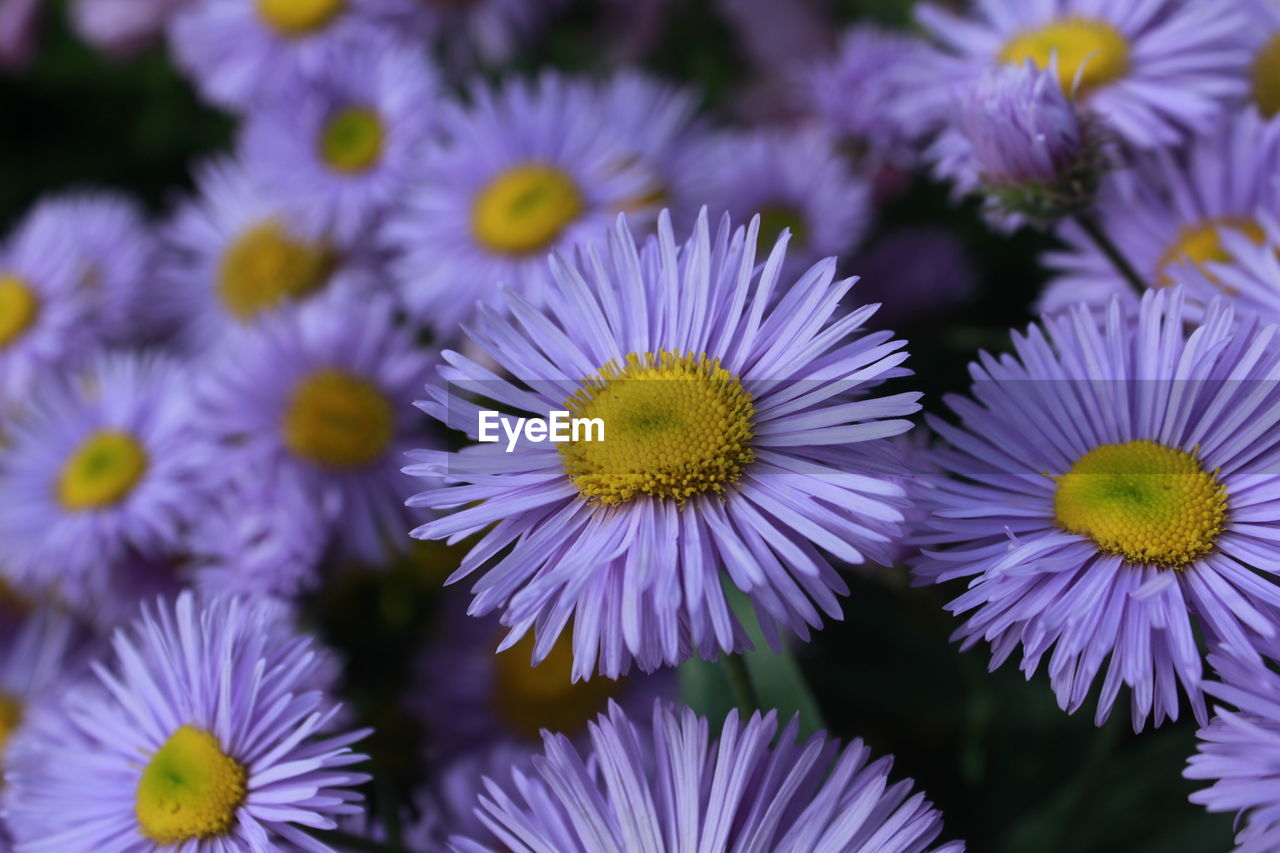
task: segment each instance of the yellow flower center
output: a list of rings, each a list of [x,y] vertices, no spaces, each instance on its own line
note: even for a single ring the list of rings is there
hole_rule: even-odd
[[[604,441],[579,440],[560,444],[564,468],[584,499],[606,505],[617,505],[645,495],[684,503],[688,498],[707,493],[723,494],[755,459],[752,447],[754,407],[740,380],[721,367],[718,359],[664,352],[629,355],[623,368],[612,362],[582,384],[582,388],[564,404],[574,418],[600,419],[604,426]],[[587,430],[592,439],[600,436]]]
[[[337,369],[323,369],[310,374],[297,385],[285,414],[283,428],[286,445],[296,455],[309,461],[333,468],[356,468],[373,462],[381,457],[392,440],[394,423],[391,403],[380,389],[365,379]]]
[[[1078,94],[1086,94],[1125,76],[1129,69],[1129,45],[1121,33],[1104,21],[1081,17],[1072,17],[1052,22],[1043,28],[1017,34],[1005,45],[998,58],[1002,62],[1022,65],[1029,59],[1040,69],[1047,68],[1053,56],[1057,56],[1057,71],[1063,91],[1070,95],[1079,72]]]
[[[572,177],[556,167],[539,164],[529,164],[512,168],[500,174],[481,190],[474,203],[472,214],[472,230],[479,243],[492,251],[513,254],[525,254],[549,247],[583,213],[584,201]]]
[[[604,709],[608,699],[620,690],[620,682],[604,678],[594,678],[576,683],[572,681],[573,656],[571,631],[564,631],[544,661],[536,667],[530,665],[534,642],[532,633],[528,634],[513,647],[495,657],[493,702],[500,719],[514,731],[530,739],[535,739],[543,728],[571,736],[585,729],[588,722]]]
[[[1132,442],[1099,446],[1078,459],[1066,474],[1056,479],[1055,512],[1059,525],[1071,533],[1089,536],[1103,552],[1121,555],[1127,562],[1181,568],[1210,552],[1227,519],[1227,492],[1214,473],[1204,471],[1195,455],[1144,439]]]
[[[257,0],[258,13],[267,24],[281,34],[291,37],[305,35],[324,27],[342,11],[346,4],[346,0]]]
[[[1159,259],[1158,282],[1161,286],[1171,285],[1170,266],[1181,263],[1189,263],[1200,269],[1210,281],[1225,291],[1230,290],[1224,287],[1218,278],[1205,267],[1209,263],[1230,263],[1234,258],[1221,243],[1220,228],[1233,228],[1239,230],[1258,246],[1265,242],[1265,235],[1261,227],[1252,220],[1230,217],[1208,219],[1198,224],[1183,227],[1174,242]]]
[[[227,833],[233,827],[236,811],[244,804],[247,794],[247,773],[244,767],[221,751],[218,741],[213,735],[185,724],[175,732],[151,758],[144,771],[136,792],[135,811],[141,834],[160,845],[177,845],[193,839],[206,839]]]
[[[40,306],[37,296],[28,283],[13,275],[0,275],[0,349],[4,349],[22,337],[34,323],[38,315]]]
[[[0,756],[2,756],[8,741],[22,722],[23,714],[23,705],[16,697],[0,692]]]
[[[277,222],[267,222],[247,230],[230,245],[223,256],[219,273],[218,292],[225,307],[238,320],[247,321],[288,301],[300,299],[318,290],[330,276],[335,260],[328,247],[312,245],[294,238]]]
[[[384,138],[383,124],[376,112],[363,108],[350,108],[339,112],[330,118],[323,129],[321,143],[321,154],[325,162],[338,172],[357,173],[366,171],[377,163],[382,153]]]
[[[57,484],[57,496],[61,505],[67,510],[78,511],[98,509],[120,502],[129,494],[142,478],[149,464],[146,452],[136,439],[128,433],[112,430],[102,430],[92,434],[80,444],[63,466]]]
[[[1280,35],[1271,37],[1257,55],[1252,66],[1252,90],[1253,98],[1263,115],[1269,118],[1280,111]]]
[[[771,249],[784,229],[790,229],[791,237],[790,247],[803,247],[807,238],[807,228],[801,212],[794,207],[782,205],[770,205],[760,211],[759,244]]]

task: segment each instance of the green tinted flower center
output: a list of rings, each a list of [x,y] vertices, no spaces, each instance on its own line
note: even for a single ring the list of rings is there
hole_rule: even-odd
[[[181,726],[151,758],[144,771],[136,792],[135,811],[142,835],[161,845],[177,845],[190,840],[206,839],[225,834],[232,828],[236,812],[245,801],[247,794],[247,771],[238,762],[224,754],[215,736],[191,726]]]
[[[22,337],[34,323],[38,315],[40,306],[35,292],[27,282],[15,275],[0,275],[0,349],[4,349]]]
[[[328,278],[334,265],[334,257],[328,247],[311,245],[293,237],[278,222],[266,222],[248,230],[230,245],[223,256],[218,279],[218,293],[227,311],[239,320],[247,321],[286,302],[302,298],[318,290]]]
[[[23,703],[16,698],[0,691],[0,757],[2,757],[8,742],[22,722],[23,714]]]
[[[1195,455],[1144,439],[1121,444],[1101,445],[1080,458],[1065,475],[1056,478],[1055,513],[1059,525],[1069,532],[1090,537],[1101,550],[1124,557],[1127,562],[1181,568],[1210,552],[1227,519],[1227,491],[1214,474],[1203,470]]]
[[[581,216],[584,206],[582,195],[572,177],[556,167],[539,164],[529,164],[512,168],[500,174],[481,190],[474,204],[472,215],[473,233],[480,244],[491,251],[513,254],[526,254],[551,246],[569,225]]]
[[[723,494],[755,459],[752,447],[754,408],[739,379],[720,366],[719,359],[661,351],[657,353],[629,354],[624,367],[609,363],[564,404],[573,418],[600,419],[604,425],[604,441],[573,441],[559,444],[565,470],[583,498],[606,505],[621,504],[643,495],[680,502],[705,493]]]
[[[796,248],[803,247],[807,239],[807,228],[802,214],[795,206],[781,205],[770,205],[763,208],[760,213],[759,244],[766,247],[772,247],[785,229],[789,229],[791,234],[791,247]]]
[[[1280,34],[1268,40],[1256,56],[1251,70],[1253,99],[1264,116],[1271,117],[1280,111]]]
[[[113,430],[102,430],[92,434],[80,444],[63,466],[55,489],[60,503],[65,509],[75,511],[93,510],[116,504],[123,500],[141,480],[148,466],[148,457],[140,443],[131,434]]]
[[[321,154],[325,162],[336,171],[350,173],[360,173],[368,170],[378,162],[383,149],[384,133],[382,122],[376,112],[363,108],[350,108],[337,113],[330,118],[323,129],[321,144]]]
[[[1053,22],[1040,29],[1023,32],[1013,37],[1004,47],[998,57],[1001,62],[1023,65],[1029,59],[1039,69],[1048,68],[1052,57],[1057,56],[1057,73],[1064,93],[1071,94],[1079,73],[1078,94],[1086,94],[1121,78],[1129,72],[1130,48],[1124,36],[1107,22],[1083,17],[1071,17]]]
[[[393,416],[391,404],[380,389],[365,379],[340,370],[324,369],[310,374],[297,385],[285,414],[283,428],[286,445],[296,455],[309,461],[333,468],[350,468],[364,466],[380,458],[391,442],[393,435]]]

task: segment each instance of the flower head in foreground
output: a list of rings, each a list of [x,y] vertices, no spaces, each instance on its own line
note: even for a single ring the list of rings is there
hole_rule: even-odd
[[[0,449],[0,560],[5,572],[23,589],[49,589],[79,608],[96,607],[136,556],[157,560],[171,556],[180,543],[183,523],[193,505],[193,459],[189,451],[189,414],[183,392],[186,374],[175,364],[161,357],[126,354],[101,355],[86,372],[61,377],[46,384],[32,401],[30,411],[13,422],[8,444]]]
[[[173,14],[169,24],[169,46],[175,63],[189,76],[204,98],[213,104],[233,110],[244,110],[266,98],[306,91],[310,77],[323,69],[333,47],[378,33],[376,11],[381,0],[189,0]]]
[[[415,496],[412,506],[458,510],[413,531],[421,539],[480,537],[452,580],[483,570],[471,610],[477,616],[502,608],[510,646],[536,626],[535,661],[544,658],[573,619],[574,677],[623,674],[634,660],[645,670],[744,647],[745,633],[726,600],[722,583],[730,583],[751,598],[770,643],[779,643],[779,627],[807,636],[825,614],[838,618],[845,584],[818,547],[850,564],[883,559],[903,517],[887,437],[907,431],[919,394],[867,397],[866,386],[896,375],[906,355],[889,332],[859,334],[874,306],[830,319],[855,280],[835,281],[835,259],[821,261],[792,284],[781,279],[787,240],[780,238],[761,267],[755,266],[759,220],[732,231],[726,216],[713,239],[704,212],[687,244],[677,245],[667,215],[641,251],[621,216],[608,242],[554,261],[544,312],[517,293],[507,293],[511,313],[482,309],[471,336],[513,381],[507,381],[455,352],[424,410],[476,439],[480,410],[466,396],[474,392],[534,418],[559,410],[604,423],[604,439],[553,443],[480,444],[454,454],[423,452],[406,472],[453,483]]]
[[[962,423],[929,420],[946,444],[929,454],[940,470],[957,476],[919,494],[932,516],[919,538],[926,550],[916,569],[921,583],[967,578],[968,587],[947,609],[969,614],[957,634],[966,649],[984,639],[992,644],[994,669],[1022,645],[1022,668],[1029,676],[1048,654],[1048,673],[1061,706],[1070,713],[1081,707],[1107,660],[1096,717],[1105,721],[1122,686],[1130,687],[1133,727],[1178,717],[1180,684],[1199,720],[1205,717],[1197,634],[1244,658],[1257,660],[1256,640],[1274,636],[1280,620],[1280,588],[1273,581],[1280,525],[1280,478],[1269,455],[1280,438],[1277,327],[1234,324],[1231,308],[1216,300],[1192,332],[1181,291],[1147,293],[1135,317],[1114,300],[1102,319],[1083,308],[1048,318],[1014,339],[1015,354],[997,358],[984,354],[973,368],[972,398],[947,399]]]
[[[411,402],[431,374],[434,357],[415,347],[410,333],[396,325],[395,306],[388,294],[368,295],[339,286],[330,293],[233,334],[208,359],[194,389],[198,418],[195,443],[212,471],[254,471],[253,484],[273,501],[296,486],[309,496],[335,532],[342,552],[370,560],[382,560],[389,548],[402,545],[408,514],[403,504],[409,485],[398,472],[405,452],[425,439],[417,427],[426,423]]]
[[[1210,126],[1180,152],[1157,151],[1138,156],[1129,170],[1114,173],[1100,200],[1098,212],[1102,228],[1152,286],[1170,285],[1179,266],[1189,265],[1208,270],[1207,265],[1231,260],[1226,235],[1234,231],[1259,244],[1264,240],[1262,220],[1280,214],[1280,197],[1275,190],[1274,177],[1280,169],[1280,119],[1264,120],[1253,110],[1249,108]],[[1112,263],[1074,223],[1065,223],[1059,232],[1069,249],[1048,254],[1046,264],[1061,272],[1042,297],[1041,307],[1046,313],[1083,302],[1103,306],[1115,294],[1133,300],[1132,290]]]
[[[190,592],[171,602],[145,608],[136,623],[115,633],[113,663],[95,665],[96,679],[65,696],[65,717],[55,725],[34,726],[18,736],[4,792],[6,814],[19,850],[115,850],[143,853],[179,848],[190,853],[235,853],[297,846],[306,851],[328,851],[332,848],[310,837],[302,828],[332,829],[338,816],[358,813],[361,796],[352,789],[369,778],[348,768],[367,759],[350,748],[368,732],[335,732],[335,716],[342,710],[316,685],[328,659],[308,638],[293,635],[261,608],[229,597],[199,604]],[[85,796],[85,780],[95,780],[94,796]]]
[[[953,123],[930,150],[938,176],[951,181],[960,195],[984,191],[990,211],[1001,222],[1012,227],[1027,219],[1043,225],[1090,208],[1107,163],[1094,126],[1063,94],[1054,66],[1040,71],[1030,64],[1001,66],[986,73],[962,98]]]
[[[913,794],[911,779],[890,784],[891,756],[872,761],[870,751],[859,739],[844,747],[820,733],[797,743],[798,725],[794,720],[780,731],[775,711],[740,722],[736,709],[727,716],[718,741],[710,738],[708,721],[687,708],[677,712],[656,703],[650,729],[633,723],[614,705],[591,726],[592,749],[584,756],[562,735],[544,735],[544,755],[535,760],[536,775],[515,770],[510,780],[489,780],[480,801],[481,819],[506,848],[583,853],[632,850],[664,851],[761,849],[782,853],[875,851],[879,853],[962,853],[964,845],[956,841],[932,847],[942,830],[941,816],[921,792]],[[459,853],[490,853],[503,848],[456,837],[452,842]]]
[[[446,104],[440,117],[445,140],[424,152],[415,184],[409,188],[400,209],[390,216],[383,235],[400,256],[393,269],[413,317],[451,339],[458,334],[458,324],[472,317],[478,304],[493,298],[504,284],[539,304],[547,284],[547,256],[553,249],[567,249],[581,241],[602,236],[621,210],[632,212],[643,222],[656,211],[654,178],[617,127],[602,124],[601,103],[594,86],[547,73],[535,82],[512,80],[500,89],[475,87],[469,105]]]
[[[917,17],[926,30],[944,45],[950,56],[938,63],[938,85],[966,84],[996,64],[1021,65],[1028,61],[1045,70],[1055,62],[1061,88],[1111,126],[1121,138],[1140,149],[1176,144],[1184,134],[1209,124],[1226,102],[1244,96],[1245,85],[1242,69],[1248,58],[1241,29],[1243,22],[1234,0],[1154,0],[1138,4],[1098,2],[1094,0],[991,0],[977,5],[973,17],[963,17],[930,3],[917,6]]]
[[[746,221],[755,214],[760,214],[760,241],[767,246],[775,242],[784,228],[791,231],[785,276],[795,277],[821,258],[845,253],[858,245],[870,221],[870,193],[868,184],[853,172],[828,134],[815,128],[796,130],[760,130],[726,136],[713,144],[692,194],[716,212],[725,212],[736,221]]]
[[[216,344],[228,330],[249,325],[292,304],[304,302],[326,291],[339,279],[363,277],[363,270],[350,245],[337,242],[315,222],[287,206],[280,196],[267,191],[260,176],[229,160],[214,160],[197,171],[198,197],[179,209],[165,232],[169,250],[167,262],[159,274],[179,305],[190,347],[197,350]]]
[[[1191,795],[1191,801],[1203,805],[1211,812],[1239,812],[1245,819],[1244,829],[1237,835],[1235,853],[1268,853],[1280,848],[1280,780],[1276,779],[1275,769],[1280,760],[1280,675],[1265,666],[1245,665],[1236,660],[1211,654],[1210,659],[1223,681],[1204,684],[1205,691],[1225,704],[1215,706],[1213,720],[1199,731],[1198,751],[1189,760],[1183,775],[1189,779],[1210,781],[1212,785]]]
[[[921,74],[929,47],[918,38],[865,25],[852,28],[843,37],[837,58],[819,63],[808,74],[804,88],[810,107],[833,137],[849,144],[875,164],[886,162],[905,167],[913,166],[926,136],[945,118],[945,97]]]
[[[343,43],[330,49],[327,61],[307,87],[269,100],[250,112],[243,142],[244,162],[270,196],[278,197],[301,222],[304,233],[333,234],[341,243],[350,243],[367,231],[399,194],[405,178],[433,128],[437,85],[435,73],[419,47],[387,39],[369,39],[354,43]]]

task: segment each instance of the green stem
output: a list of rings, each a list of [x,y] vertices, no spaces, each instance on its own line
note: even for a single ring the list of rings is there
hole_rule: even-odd
[[[1108,259],[1117,270],[1135,290],[1139,294],[1145,293],[1148,287],[1143,277],[1139,274],[1116,244],[1109,237],[1092,214],[1080,213],[1073,218],[1095,245]]]
[[[742,713],[749,714],[759,709],[759,701],[754,688],[750,674],[745,664],[743,656],[739,654],[733,654],[724,656],[724,669],[737,704]]]

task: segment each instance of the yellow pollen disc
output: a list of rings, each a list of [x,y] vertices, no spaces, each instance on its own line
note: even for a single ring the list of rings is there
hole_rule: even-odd
[[[267,24],[281,34],[288,36],[301,36],[322,28],[340,13],[346,4],[346,0],[257,0],[258,13]]]
[[[1227,290],[1215,275],[1206,268],[1206,264],[1218,262],[1227,263],[1233,260],[1231,253],[1221,244],[1220,228],[1233,228],[1242,232],[1256,245],[1262,245],[1265,241],[1265,235],[1262,229],[1256,222],[1244,218],[1222,217],[1207,220],[1181,229],[1177,238],[1161,257],[1159,262],[1158,279],[1160,286],[1167,286],[1173,283],[1169,273],[1170,267],[1179,263],[1189,263],[1200,269],[1210,281],[1223,290]]]
[[[1264,116],[1271,117],[1280,111],[1280,35],[1271,37],[1257,55],[1252,66],[1252,89],[1253,99]]]
[[[144,771],[136,792],[135,811],[141,834],[160,845],[177,845],[193,839],[206,839],[227,833],[234,824],[236,812],[245,801],[247,793],[247,774],[245,768],[222,752],[214,735],[184,724],[154,753]]]
[[[683,503],[689,498],[708,493],[723,494],[756,458],[752,449],[754,406],[738,379],[720,366],[718,359],[665,352],[629,355],[623,368],[612,362],[582,384],[582,388],[564,405],[573,418],[600,419],[604,425],[604,441],[573,441],[560,444],[564,468],[584,499],[606,505],[618,505],[644,495]],[[599,437],[588,431],[579,436]]]
[[[22,721],[23,715],[23,704],[16,698],[0,692],[0,755],[2,755],[9,739],[15,732]]]
[[[770,205],[760,211],[759,244],[767,250],[771,249],[784,229],[790,229],[791,237],[790,246],[794,248],[803,247],[807,238],[807,228],[801,213],[793,207],[781,205]]]
[[[381,156],[384,139],[383,124],[375,111],[362,108],[351,108],[339,112],[330,118],[323,129],[321,143],[321,154],[325,162],[337,172],[358,173],[366,171],[376,164]]]
[[[328,278],[334,263],[332,252],[326,247],[312,245],[294,238],[277,222],[266,222],[246,231],[228,247],[222,259],[218,281],[218,293],[226,309],[239,320],[247,321],[286,302],[302,298],[318,290]]]
[[[285,414],[283,429],[286,445],[296,455],[309,461],[333,468],[355,468],[374,462],[383,455],[393,437],[393,414],[391,405],[384,393],[372,383],[358,376],[337,369],[322,369],[311,374],[298,383]]]
[[[58,500],[65,509],[75,511],[99,509],[122,501],[142,479],[149,462],[146,452],[134,437],[126,433],[112,430],[102,430],[92,434],[80,444],[63,466],[56,487]]]
[[[512,168],[500,174],[481,190],[474,203],[472,214],[472,230],[478,242],[492,251],[513,254],[525,254],[549,247],[583,213],[584,201],[572,177],[556,167],[539,164],[529,164]]]
[[[1058,75],[1064,93],[1071,94],[1079,71],[1077,94],[1086,94],[1125,76],[1129,69],[1129,45],[1121,33],[1104,21],[1080,17],[1072,17],[1053,22],[1042,28],[1017,34],[1005,45],[998,58],[1002,62],[1023,65],[1029,58],[1040,70],[1048,67],[1052,57],[1056,54]]]
[[[40,306],[35,292],[25,281],[15,276],[0,274],[0,349],[4,349],[22,337],[34,323],[38,315]]]
[[[545,728],[571,736],[585,729],[589,721],[605,708],[608,699],[620,690],[620,682],[604,678],[594,678],[576,683],[572,681],[573,652],[571,631],[564,631],[544,661],[536,667],[530,665],[534,642],[532,633],[528,634],[513,647],[495,657],[493,700],[498,715],[508,727],[529,739],[536,739],[541,729]]]
[[[1056,478],[1055,513],[1059,525],[1071,533],[1089,536],[1103,552],[1121,555],[1130,563],[1180,568],[1210,552],[1227,519],[1227,492],[1214,474],[1203,470],[1195,455],[1146,440],[1100,446],[1081,457],[1064,476]]]

